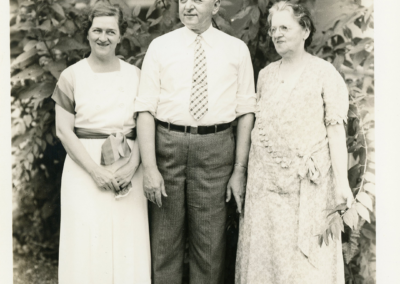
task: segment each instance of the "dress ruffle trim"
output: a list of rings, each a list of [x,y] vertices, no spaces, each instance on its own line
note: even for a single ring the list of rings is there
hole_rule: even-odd
[[[325,118],[325,126],[340,124],[341,124],[347,125],[347,117],[348,116],[344,117],[336,116],[338,117],[330,118]]]
[[[258,131],[260,138],[259,138],[264,147],[267,148],[267,152],[270,153],[275,163],[279,164],[283,168],[288,168],[290,165],[292,161],[287,157],[283,156],[281,152],[274,149],[274,145],[273,144],[266,135],[263,125],[264,125],[264,121],[261,117],[260,112],[259,103],[257,103],[256,108],[256,114]]]

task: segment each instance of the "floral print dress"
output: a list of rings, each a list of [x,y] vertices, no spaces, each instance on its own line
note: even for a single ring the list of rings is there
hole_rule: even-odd
[[[335,182],[332,170],[326,127],[331,124],[341,124],[346,122],[348,107],[348,94],[346,86],[341,76],[331,64],[317,57],[311,56],[293,89],[287,90],[278,79],[278,72],[281,61],[272,63],[260,72],[257,89],[258,97],[256,116],[256,123],[251,135],[252,142],[249,159],[247,188],[244,212],[240,218],[239,240],[235,276],[236,284],[263,284],[267,283],[278,284],[288,283],[321,284],[333,284],[344,283],[343,261],[341,253],[341,244],[337,241],[331,241],[327,247],[324,243],[320,248],[317,235],[322,230],[326,216],[326,209],[335,207]]]

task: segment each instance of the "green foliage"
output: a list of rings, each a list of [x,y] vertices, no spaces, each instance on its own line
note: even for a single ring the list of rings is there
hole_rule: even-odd
[[[81,26],[84,14],[94,1],[84,0],[10,0],[10,26],[12,119],[13,183],[15,209],[13,214],[14,234],[14,249],[16,253],[47,257],[56,257],[58,252],[60,213],[60,183],[65,151],[55,135],[54,120],[54,104],[50,97],[62,70],[87,56],[90,50]],[[338,239],[342,235],[344,257],[346,262],[346,283],[374,283],[375,279],[375,200],[374,89],[374,41],[361,33],[374,26],[373,7],[363,7],[357,0],[344,0],[330,4],[329,12],[336,17],[319,17],[316,34],[308,51],[332,63],[341,73],[346,81],[350,96],[347,131],[347,144],[349,155],[349,181],[356,200],[353,208],[346,211],[342,204],[328,212],[327,225],[319,240],[328,244],[330,239]],[[232,18],[226,10],[234,4],[234,0],[223,0],[219,12],[213,19],[214,26],[243,40],[249,47],[256,80],[260,70],[270,63],[279,59],[268,33],[268,10],[276,0],[243,0],[239,11]],[[108,0],[113,4],[120,4],[128,21],[128,28],[117,48],[117,55],[128,62],[140,67],[149,44],[154,38],[182,26],[178,18],[176,0],[155,0],[153,5],[146,10],[139,6],[128,7],[123,0]],[[237,232],[237,216],[234,211],[234,206],[229,206],[228,235],[232,237],[228,243],[229,269],[234,269],[234,254],[229,252],[236,250]],[[320,0],[294,0],[302,3],[316,13],[325,8]]]

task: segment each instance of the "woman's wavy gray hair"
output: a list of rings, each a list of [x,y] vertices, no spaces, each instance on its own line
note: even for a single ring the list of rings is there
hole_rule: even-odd
[[[316,30],[312,18],[311,14],[307,8],[300,4],[295,4],[288,1],[281,1],[274,4],[269,10],[268,23],[270,27],[271,25],[272,18],[275,12],[286,10],[292,13],[293,16],[303,28],[307,29],[311,32],[308,37],[305,41],[305,49],[312,43],[312,38]]]

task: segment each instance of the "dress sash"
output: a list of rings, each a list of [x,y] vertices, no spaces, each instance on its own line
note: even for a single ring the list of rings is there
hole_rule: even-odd
[[[301,181],[300,186],[299,222],[298,241],[298,245],[303,254],[307,257],[309,262],[318,269],[320,261],[320,253],[321,249],[318,243],[318,239],[316,233],[319,229],[321,225],[321,221],[316,211],[322,206],[320,205],[314,196],[319,193],[315,191],[315,185],[319,183],[322,174],[314,155],[320,151],[325,150],[328,144],[328,140],[327,138],[316,145],[304,155],[302,155],[302,161],[298,173],[298,175]]]
[[[106,139],[102,145],[101,158],[101,165],[106,166],[112,165],[117,161],[122,158],[129,158],[131,154],[131,149],[128,143],[127,144],[127,139],[134,140],[136,139],[136,128],[131,129],[129,133],[125,134],[121,132],[114,133],[110,134],[106,134],[102,133],[98,130],[94,129],[82,128],[74,128],[74,131],[78,138],[85,139]],[[115,198],[118,199],[128,195],[132,188],[132,183],[130,182],[126,188],[119,191],[115,193]]]

